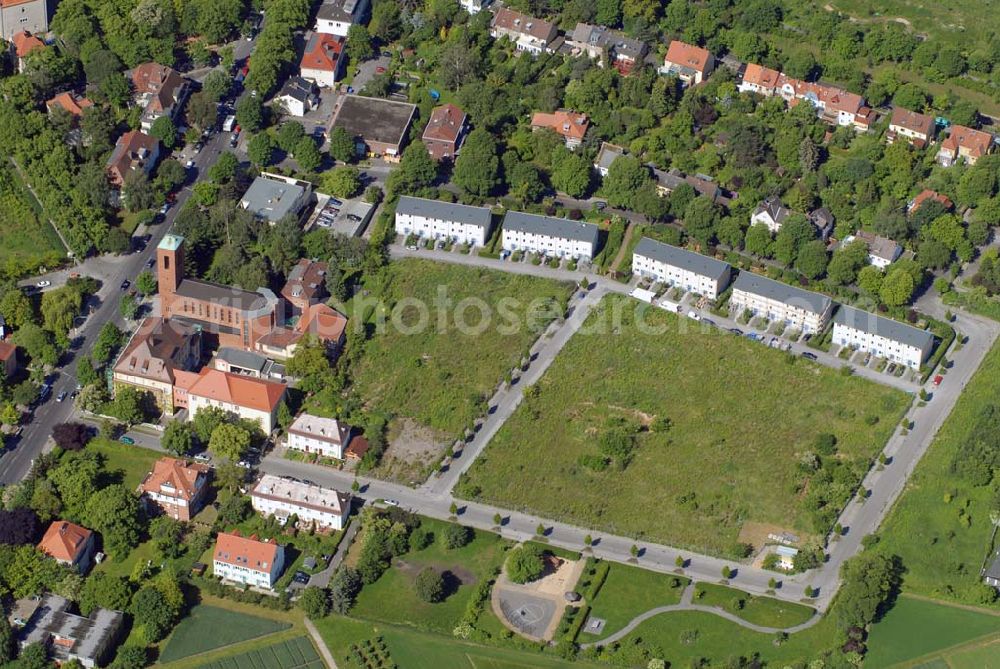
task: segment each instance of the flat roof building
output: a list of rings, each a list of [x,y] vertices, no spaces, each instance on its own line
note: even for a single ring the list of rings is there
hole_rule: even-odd
[[[311,195],[311,184],[301,181],[269,173],[263,173],[254,180],[241,199],[240,206],[272,225],[288,216],[299,218]]]
[[[106,664],[113,657],[113,651],[117,648],[124,617],[122,612],[100,608],[95,609],[88,618],[70,612],[72,602],[52,593],[39,597],[18,600],[10,616],[12,626],[16,628],[18,643],[22,649],[31,644],[38,643],[45,645],[51,657],[61,664],[75,659],[89,669]]]
[[[405,146],[408,133],[415,116],[417,108],[414,104],[350,94],[341,97],[328,124],[328,134],[338,127],[342,128],[352,137],[364,144],[369,154],[397,159]]]

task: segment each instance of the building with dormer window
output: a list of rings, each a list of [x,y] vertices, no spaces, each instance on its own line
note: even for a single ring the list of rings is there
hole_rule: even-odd
[[[272,589],[284,569],[284,548],[272,540],[261,541],[254,535],[243,537],[238,529],[228,533],[219,532],[213,556],[213,574],[225,581],[268,589]]]

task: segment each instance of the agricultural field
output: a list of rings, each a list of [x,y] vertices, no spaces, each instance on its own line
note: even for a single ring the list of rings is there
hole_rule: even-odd
[[[159,658],[161,662],[169,662],[280,631],[290,627],[287,623],[250,615],[209,605],[202,604],[193,607],[189,614],[178,624],[167,641],[166,645]]]
[[[247,666],[256,669],[324,669],[325,665],[312,643],[307,637],[301,636],[288,640],[279,642],[259,649],[248,651],[232,657],[217,660],[206,664],[200,665],[198,669],[242,669]]]
[[[740,552],[736,544],[742,525],[751,521],[810,535],[828,530],[842,505],[852,496],[861,477],[898,423],[910,400],[904,393],[809,362],[711,328],[702,329],[665,311],[640,307],[627,297],[608,297],[566,347],[460,483],[455,493],[603,530],[725,555]],[[836,450],[819,459],[821,434],[833,435]],[[640,312],[652,332],[636,324]]]
[[[5,162],[0,165],[0,220],[4,221],[0,229],[0,272],[15,278],[31,271],[41,265],[53,267],[65,258],[65,249],[51,224],[42,216],[41,207],[23,184],[10,163]]]
[[[931,660],[937,653],[960,646],[966,652],[980,652],[979,645],[988,646],[992,643],[994,654],[1000,646],[995,643],[1000,643],[1000,616],[993,612],[980,612],[903,596],[895,604],[879,622],[873,626],[868,641],[869,650],[866,666],[887,667],[913,660]],[[956,667],[985,667],[990,666],[982,663],[952,663]],[[970,644],[976,647],[966,649]]]
[[[878,549],[901,558],[905,568],[904,591],[926,596],[972,604],[982,603],[989,590],[978,578],[980,567],[990,553],[990,539],[994,529],[989,517],[995,495],[989,485],[974,485],[951,468],[960,447],[966,444],[984,412],[1000,403],[1000,344],[995,344],[965,388],[927,452],[918,464],[903,493],[881,528]]]
[[[395,417],[395,434],[404,429],[429,431],[431,440],[447,443],[461,434],[485,409],[484,403],[503,379],[505,373],[517,365],[541,331],[525,326],[527,313],[543,314],[547,305],[565,305],[573,286],[545,279],[421,260],[405,260],[391,263],[379,285],[368,288],[391,311],[385,327],[377,329],[365,346],[360,360],[351,372],[357,391],[366,404]],[[456,307],[464,303],[487,305],[492,319],[484,321],[478,308],[470,305],[460,316],[472,329],[463,332],[456,328]],[[415,306],[417,302],[426,306],[426,326],[420,327],[422,307]],[[545,325],[550,319],[536,318],[536,325]],[[437,299],[440,294],[446,296],[449,306]]]

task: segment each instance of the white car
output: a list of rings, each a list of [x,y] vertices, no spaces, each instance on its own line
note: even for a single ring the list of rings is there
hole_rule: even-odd
[[[206,453],[202,452],[197,454],[193,456],[193,459],[200,462],[209,462],[212,458]]]
[[[36,287],[41,288],[49,287],[51,284],[51,282],[47,280],[41,280],[36,283]]]
[[[690,309],[687,315],[687,317],[696,321],[700,321],[701,320],[701,316],[694,311]]]
[[[194,167],[195,164],[193,159],[189,159],[186,163],[185,165],[186,169],[190,169]]]
[[[394,507],[398,507],[400,503],[396,500],[392,499],[384,499],[383,501],[385,505]]]

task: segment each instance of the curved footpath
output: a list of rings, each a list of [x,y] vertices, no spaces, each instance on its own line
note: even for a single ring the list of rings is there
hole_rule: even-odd
[[[756,625],[718,607],[693,604],[692,601],[695,584],[691,583],[686,587],[679,604],[656,607],[640,614],[627,623],[624,627],[609,636],[597,641],[581,644],[581,648],[585,648],[608,645],[624,638],[644,622],[660,614],[683,611],[694,611],[716,615],[752,631],[767,634],[772,634],[783,632],[790,634],[805,630],[815,625],[822,619],[821,615],[815,614],[808,620],[797,625],[784,628],[778,628]]]

